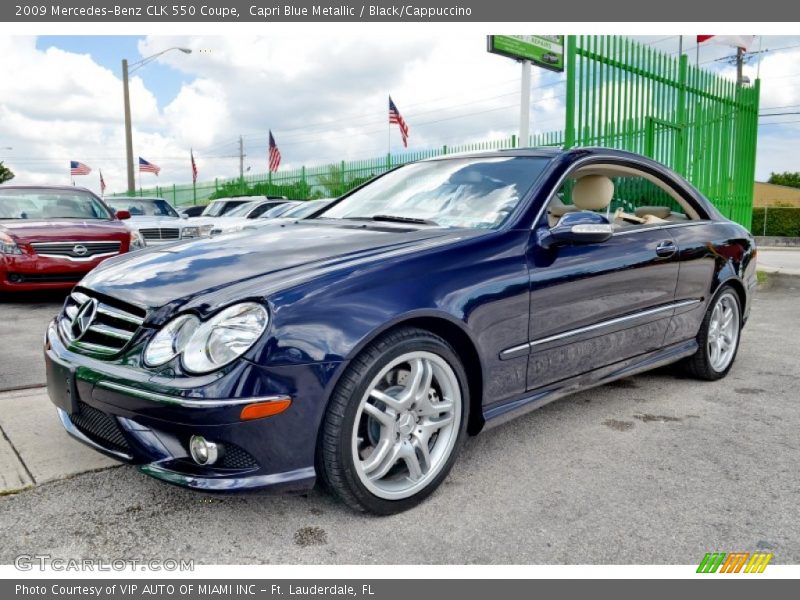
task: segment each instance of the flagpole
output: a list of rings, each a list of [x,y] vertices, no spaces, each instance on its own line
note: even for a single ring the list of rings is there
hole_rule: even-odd
[[[388,165],[391,169],[391,126],[392,128],[391,120],[389,120],[388,125],[387,153],[387,159]],[[391,102],[390,94],[386,93],[390,101]]]

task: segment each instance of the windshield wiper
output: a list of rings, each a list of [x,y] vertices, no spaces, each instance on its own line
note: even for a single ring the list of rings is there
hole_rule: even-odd
[[[428,225],[438,226],[438,223],[433,220],[400,216],[379,214],[371,216],[371,220],[376,221],[382,221],[406,223]]]

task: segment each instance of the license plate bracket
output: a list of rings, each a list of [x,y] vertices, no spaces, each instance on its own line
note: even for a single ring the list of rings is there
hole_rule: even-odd
[[[50,396],[52,402],[64,410],[71,415],[78,412],[78,402],[79,398],[77,390],[75,369],[48,356],[46,362],[48,395]]]

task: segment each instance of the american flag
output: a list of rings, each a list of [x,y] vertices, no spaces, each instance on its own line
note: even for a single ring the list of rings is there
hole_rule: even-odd
[[[273,134],[270,129],[269,134],[269,152],[268,156],[269,164],[269,172],[275,172],[278,170],[281,160],[281,154],[276,144]]]
[[[389,123],[398,125],[401,135],[404,147],[408,146],[409,129],[405,121],[400,114],[390,95],[389,100]]]
[[[91,168],[87,165],[83,163],[76,161],[70,161],[70,172],[72,176],[80,176],[87,175],[91,172]]]
[[[139,156],[139,171],[153,173],[154,173],[157,177],[161,169],[160,167],[146,160]]]
[[[193,183],[196,183],[198,172],[197,166],[193,155],[193,150],[190,150],[190,151],[192,174]]]
[[[100,184],[101,196],[105,194],[104,193],[106,189],[106,184],[103,177],[102,172],[103,171],[99,171]]]

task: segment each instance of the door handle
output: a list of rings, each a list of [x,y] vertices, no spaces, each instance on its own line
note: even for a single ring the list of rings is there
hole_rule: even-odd
[[[678,249],[675,243],[670,240],[659,242],[659,244],[656,247],[656,252],[657,256],[666,258],[672,256],[676,253]]]

